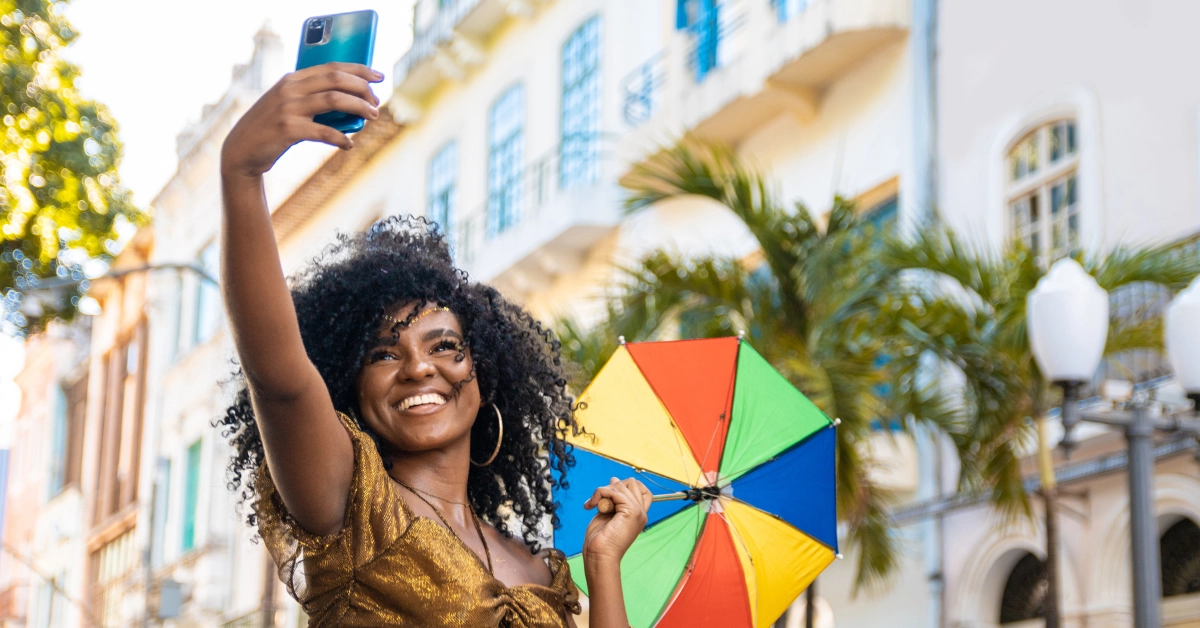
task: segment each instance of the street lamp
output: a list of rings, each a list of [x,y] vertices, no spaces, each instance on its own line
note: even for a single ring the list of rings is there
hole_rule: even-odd
[[[1156,431],[1200,433],[1200,423],[1193,409],[1152,418],[1146,400],[1135,397],[1125,411],[1081,414],[1078,409],[1078,389],[1094,375],[1104,346],[1108,327],[1107,295],[1076,261],[1067,260],[1058,261],[1028,296],[1027,319],[1032,351],[1044,375],[1064,389],[1062,414],[1064,431],[1063,448],[1073,447],[1072,429],[1081,420],[1123,428],[1127,440],[1133,573],[1134,620],[1136,628],[1156,628],[1160,625],[1161,573],[1157,528],[1153,500],[1153,440]],[[1196,280],[1168,309],[1166,342],[1178,379],[1194,402],[1200,399],[1200,280]]]
[[[1065,432],[1061,444],[1068,457],[1075,443],[1071,438],[1072,430],[1079,420],[1077,409],[1080,390],[1096,373],[1105,347],[1109,322],[1109,300],[1107,294],[1076,260],[1064,259],[1055,263],[1027,297],[1027,325],[1033,354],[1044,377],[1063,389],[1062,418]]]
[[[1179,294],[1169,306],[1166,315],[1166,344],[1176,378],[1194,404],[1195,411],[1200,412],[1200,277],[1196,277],[1188,288]]]
[[[1063,388],[1064,409],[1075,408],[1079,390],[1095,373],[1103,352],[1108,323],[1108,295],[1077,262],[1067,259],[1055,264],[1050,271],[1029,294],[1027,300],[1027,327],[1035,359],[1046,378]],[[1057,486],[1045,417],[1037,417],[1038,439],[1038,454],[1045,522],[1046,554],[1044,569],[1047,585],[1045,604],[1046,628],[1059,628],[1061,621],[1058,569]],[[1073,425],[1077,420],[1074,414],[1064,414],[1064,425]],[[1065,437],[1062,444],[1068,456],[1072,443]]]

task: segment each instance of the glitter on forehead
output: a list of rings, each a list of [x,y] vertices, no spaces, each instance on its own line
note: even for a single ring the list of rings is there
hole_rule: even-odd
[[[384,319],[389,321],[403,328],[407,328],[425,316],[435,312],[444,311],[449,312],[450,308],[442,306],[428,309],[418,313],[414,309],[414,313],[403,320],[399,320],[392,316],[387,314],[384,315]]]

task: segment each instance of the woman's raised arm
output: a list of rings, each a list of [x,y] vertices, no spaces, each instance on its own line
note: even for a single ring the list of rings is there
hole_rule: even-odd
[[[341,528],[354,465],[350,440],[337,418],[327,387],[305,352],[291,296],[283,272],[264,191],[263,176],[286,150],[300,141],[319,141],[349,150],[354,144],[344,133],[312,121],[315,114],[336,110],[372,119],[378,118],[377,101],[368,84],[382,79],[382,75],[364,66],[352,64],[324,64],[286,75],[251,107],[230,132],[221,151],[222,208],[222,291],[238,356],[247,381],[272,478],[288,510],[305,529],[314,534],[329,534]]]

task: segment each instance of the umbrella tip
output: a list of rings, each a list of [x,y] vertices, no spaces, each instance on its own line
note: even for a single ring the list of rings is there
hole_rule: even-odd
[[[625,337],[622,335],[618,337],[619,346],[620,345],[625,345],[626,343]]]
[[[745,330],[738,330],[737,335],[738,339],[744,339],[746,333]]]
[[[840,426],[841,422],[841,418],[835,418],[832,423],[833,426]]]
[[[836,556],[837,559],[840,560],[844,558],[843,554],[841,553],[837,553]]]

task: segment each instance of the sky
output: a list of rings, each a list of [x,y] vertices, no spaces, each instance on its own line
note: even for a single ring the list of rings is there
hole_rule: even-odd
[[[253,49],[252,36],[266,23],[281,37],[286,51],[297,50],[302,26],[306,17],[371,8],[380,14],[373,66],[385,74],[385,82],[374,89],[383,101],[390,92],[392,67],[411,43],[412,0],[390,0],[386,2],[353,2],[322,0],[211,0],[204,2],[148,0],[73,0],[68,6],[67,17],[80,35],[64,55],[81,69],[80,89],[83,95],[106,105],[117,121],[125,151],[120,167],[121,181],[134,192],[134,202],[145,208],[176,169],[175,138],[188,122],[198,121],[203,104],[217,102],[227,89],[234,64],[248,62]]]
[[[65,15],[80,35],[63,55],[82,72],[77,86],[84,97],[104,103],[117,121],[125,152],[118,170],[123,184],[133,191],[135,203],[145,209],[176,170],[175,137],[190,122],[198,122],[203,105],[217,102],[228,88],[234,65],[249,61],[253,48],[253,36],[265,23],[281,37],[285,50],[297,50],[303,24],[306,17],[373,8],[379,16],[373,67],[385,74],[385,81],[374,90],[383,101],[390,92],[392,67],[411,44],[412,0],[390,0],[386,2],[340,2],[329,0],[209,0],[201,3],[172,0],[72,0]],[[7,447],[11,422],[19,407],[20,392],[13,379],[23,362],[23,348],[19,341],[0,333],[0,448]]]

